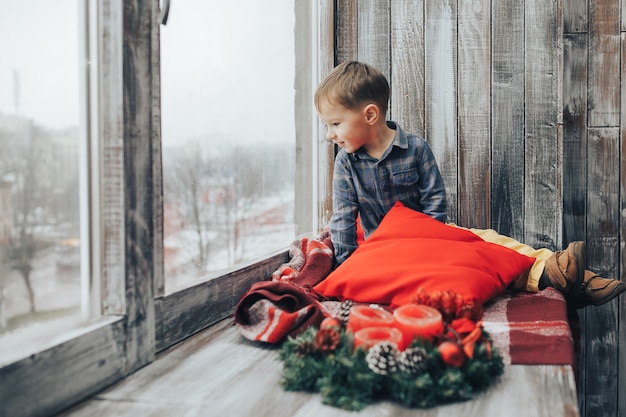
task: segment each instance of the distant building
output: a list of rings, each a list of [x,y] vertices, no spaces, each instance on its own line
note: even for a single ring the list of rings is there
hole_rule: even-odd
[[[51,129],[37,124],[28,118],[0,113],[0,192],[0,241],[7,241],[18,227],[37,228],[37,239],[54,240],[61,238],[73,238],[78,235],[79,215],[79,147],[78,128]],[[19,218],[23,224],[16,224]],[[21,217],[17,214],[26,214]]]

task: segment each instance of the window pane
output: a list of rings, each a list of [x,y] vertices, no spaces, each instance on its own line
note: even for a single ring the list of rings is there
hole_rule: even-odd
[[[162,133],[163,138],[165,286],[167,292],[186,285],[201,274],[218,271],[288,246],[294,237],[294,167],[295,143],[294,107],[294,2],[282,0],[261,1],[253,0],[219,1],[189,0],[173,3],[167,23],[161,30]]]
[[[78,13],[76,0],[31,0],[22,2],[0,0],[0,85],[0,347],[0,357],[8,358],[7,351],[37,339],[50,340],[50,332],[58,333],[61,328],[76,322],[80,317],[80,289],[78,163],[79,148]]]

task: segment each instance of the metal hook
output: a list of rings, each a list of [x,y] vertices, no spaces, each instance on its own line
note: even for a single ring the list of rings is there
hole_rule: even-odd
[[[163,5],[160,12],[160,21],[162,25],[166,25],[169,13],[170,5],[170,0],[163,0]]]

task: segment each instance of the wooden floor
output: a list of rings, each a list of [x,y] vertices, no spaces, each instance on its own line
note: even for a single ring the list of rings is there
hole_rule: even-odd
[[[410,416],[414,417],[503,416],[511,417],[542,416],[548,417],[561,416],[575,417],[579,415],[573,374],[571,366],[507,366],[504,376],[487,391],[471,401],[424,410],[408,409],[390,402],[382,402],[371,405],[358,414],[323,405],[318,394],[286,392],[280,387],[281,366],[276,348],[262,346],[244,339],[229,318],[160,354],[154,362],[92,398],[59,415],[63,417],[128,416],[162,416],[209,417],[213,416],[256,417],[392,416],[397,417]]]

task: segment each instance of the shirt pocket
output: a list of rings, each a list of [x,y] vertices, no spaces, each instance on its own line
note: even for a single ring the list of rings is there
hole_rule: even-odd
[[[398,189],[413,188],[418,182],[419,177],[417,171],[409,169],[408,170],[393,172],[392,177],[393,186]]]

